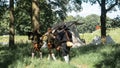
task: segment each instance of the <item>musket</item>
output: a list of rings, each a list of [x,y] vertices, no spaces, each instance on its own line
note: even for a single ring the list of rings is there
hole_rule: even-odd
[[[62,27],[68,23],[70,23],[69,25],[64,28],[61,29],[65,29],[72,26],[73,24],[80,25],[84,23],[78,23],[78,19],[77,21],[65,22],[67,23],[63,22],[65,23],[61,23],[56,26],[52,28],[51,29],[51,30],[54,34],[54,31],[60,28],[61,27]],[[44,34],[43,34],[44,36],[47,32]],[[73,23],[71,23],[71,22],[72,22]]]
[[[82,25],[83,23],[78,23],[78,20],[77,21],[72,21],[70,22],[71,24],[68,25],[68,26],[65,27],[64,29],[66,29],[66,28],[70,27],[75,24],[75,25]],[[57,30],[59,28],[67,24],[67,23],[69,23],[69,22],[64,23],[62,25],[59,25],[54,28],[52,30]],[[71,22],[72,22],[72,23]]]

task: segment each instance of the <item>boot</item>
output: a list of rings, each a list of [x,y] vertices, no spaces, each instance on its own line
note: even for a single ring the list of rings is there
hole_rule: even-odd
[[[32,53],[32,58],[34,58],[34,53]]]
[[[42,59],[42,52],[39,52],[40,56],[40,59]]]
[[[54,54],[52,52],[52,55],[51,55],[54,61],[55,60],[56,62],[56,58]]]
[[[50,56],[51,58],[50,54],[48,54],[48,58],[46,59],[50,60]]]
[[[66,63],[69,63],[69,55],[65,56],[64,55],[64,59]]]

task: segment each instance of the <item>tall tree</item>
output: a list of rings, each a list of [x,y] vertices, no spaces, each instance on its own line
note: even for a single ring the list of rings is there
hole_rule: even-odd
[[[95,4],[98,3],[100,5],[101,9],[101,14],[100,18],[101,24],[101,36],[102,40],[101,38],[103,44],[104,43],[106,42],[106,16],[107,12],[111,11],[116,5],[120,6],[120,0],[83,0],[83,2],[87,2],[85,3],[90,2],[91,4]]]
[[[10,9],[9,7],[10,11],[10,18],[9,31],[10,32],[9,35],[9,46],[12,47],[13,47],[14,43],[14,37],[15,33],[14,26],[14,0],[10,0],[9,3],[10,1]]]
[[[106,16],[107,12],[111,10],[118,4],[118,0],[110,0],[112,1],[108,0],[97,0],[97,1],[99,4],[101,8],[101,14],[100,18],[101,24],[101,36],[102,40],[101,38],[103,44],[104,43],[106,42]],[[109,4],[108,6],[107,8],[107,4]],[[112,2],[114,3],[111,3]]]
[[[39,33],[40,24],[39,23],[39,17],[40,19],[39,14],[39,10],[40,12],[39,5],[39,1],[37,0],[32,0],[32,18],[31,16],[32,20],[33,30],[33,32],[35,32]]]

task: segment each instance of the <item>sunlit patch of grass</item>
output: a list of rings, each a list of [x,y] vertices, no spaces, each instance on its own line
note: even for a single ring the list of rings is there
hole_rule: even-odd
[[[15,42],[18,43],[23,43],[30,42],[30,40],[28,40],[28,36],[15,36]]]
[[[15,43],[27,43],[31,41],[29,39],[28,41],[28,36],[20,36],[16,35],[15,38]],[[0,36],[0,42],[9,42],[9,35],[5,36]]]
[[[110,35],[113,40],[117,43],[120,43],[120,37],[119,39],[120,33],[120,28],[115,28],[117,29],[110,30],[108,34]]]
[[[86,43],[87,44],[91,43],[93,39],[96,35],[99,36],[100,36],[100,30],[95,30],[97,31],[93,31],[93,33],[85,33],[80,35],[80,38],[85,39]]]
[[[105,31],[107,32],[107,36],[108,34],[113,40],[114,41],[116,42],[114,43],[120,43],[120,37],[119,39],[120,34],[119,36],[120,32],[120,28],[114,28],[116,29],[112,29]],[[96,35],[100,36],[101,32],[100,30],[97,30],[92,33],[88,33],[80,34],[80,37],[83,39],[85,39],[87,44],[91,43],[93,39]]]
[[[0,42],[8,42],[9,36],[0,36]]]

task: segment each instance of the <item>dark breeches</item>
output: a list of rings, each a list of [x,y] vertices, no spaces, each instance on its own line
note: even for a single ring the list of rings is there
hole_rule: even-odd
[[[65,42],[61,44],[61,50],[60,50],[62,54],[62,56],[67,56],[68,55],[70,51],[70,47],[67,47],[66,42]]]

